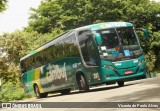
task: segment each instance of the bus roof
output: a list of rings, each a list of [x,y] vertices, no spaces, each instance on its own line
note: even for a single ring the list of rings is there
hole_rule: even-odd
[[[134,25],[128,22],[104,22],[106,23],[101,23],[89,25],[77,28],[75,29],[78,30],[82,30],[84,28],[88,28],[93,31],[96,30],[104,29],[111,28],[123,27],[127,27],[132,26]]]
[[[85,26],[81,27],[71,30],[70,30],[55,38],[46,43],[30,52],[29,54],[21,58],[20,61],[32,55],[33,55],[38,52],[48,47],[49,46],[51,46],[49,44],[55,39],[56,39],[61,36],[66,35],[73,31],[74,30],[78,31],[84,29],[89,29],[93,31],[96,30],[105,29],[110,28],[125,27],[133,26],[134,25],[128,22],[106,22],[104,23],[99,23]]]

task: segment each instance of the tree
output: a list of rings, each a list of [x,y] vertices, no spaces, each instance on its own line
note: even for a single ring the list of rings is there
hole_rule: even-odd
[[[0,47],[2,47],[4,53],[5,51],[6,55],[5,57],[0,57],[0,62],[1,66],[0,67],[0,77],[4,79],[4,81],[15,81],[15,82],[19,80],[20,78],[20,67],[19,62],[20,64],[20,58],[21,58],[27,54],[32,50],[33,50],[38,47],[50,40],[52,39],[60,33],[62,33],[62,31],[60,30],[55,30],[54,32],[47,34],[39,34],[36,32],[17,31],[16,31],[10,34],[8,33],[3,34],[0,38]]]
[[[6,8],[7,0],[1,0],[0,3],[0,12],[4,11]]]
[[[27,37],[29,38],[29,36],[33,36],[33,34],[28,35],[30,34],[24,32],[22,33],[18,31],[15,32],[11,34],[6,33],[2,36],[0,38],[0,47],[2,47],[4,53],[6,53],[6,56],[4,57],[0,57],[0,64],[1,62],[0,71],[0,75],[1,79],[4,79],[2,80],[6,82],[8,81],[12,81],[13,83],[19,81],[20,79],[20,72],[19,63],[20,57],[24,55],[28,52],[29,48],[28,44]]]
[[[41,2],[41,4],[38,9],[31,8],[31,9],[33,12],[30,17],[30,23],[29,21],[30,26],[26,28],[29,31],[37,31],[39,33],[47,33],[52,31],[56,28],[57,30],[60,24],[59,23],[61,13],[63,13],[62,7],[59,5],[58,1],[55,0],[54,2]]]
[[[129,21],[135,23],[137,27],[141,27],[145,25],[148,21],[152,23],[153,25],[155,22],[155,16],[160,13],[159,3],[151,2],[148,0],[118,0],[56,0],[52,1],[46,1],[42,2],[38,9],[33,9],[32,7],[32,13],[30,17],[30,20],[28,29],[34,30],[39,32],[40,33],[45,33],[50,32],[55,29],[58,28],[64,30],[70,30],[70,29],[82,26],[100,22],[119,21]]]

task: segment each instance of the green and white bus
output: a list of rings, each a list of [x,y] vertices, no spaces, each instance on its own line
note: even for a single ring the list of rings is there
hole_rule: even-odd
[[[89,91],[89,87],[92,86],[105,83],[108,84],[115,83],[117,82],[119,86],[123,86],[125,81],[131,80],[140,77],[144,77],[146,73],[146,65],[144,57],[143,50],[140,45],[139,39],[132,24],[127,22],[105,22],[107,23],[102,23],[90,25],[70,30],[41,46],[22,58],[21,58],[20,62],[22,75],[22,79],[25,89],[26,93],[35,93],[38,98],[47,97],[48,92],[53,92],[55,91],[60,92],[63,94],[69,94],[72,88],[79,88],[80,91]],[[142,28],[142,30],[147,38],[149,35],[148,31]]]

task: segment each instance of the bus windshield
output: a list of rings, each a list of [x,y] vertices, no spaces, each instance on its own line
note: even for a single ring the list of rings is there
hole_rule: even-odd
[[[119,28],[115,28],[102,30],[98,30],[97,33],[99,33],[101,35],[102,39],[101,52],[101,59],[103,59],[113,61],[128,59],[136,58],[142,55],[142,51],[140,47],[140,45],[137,38],[135,33],[133,29],[133,27],[123,27]]]

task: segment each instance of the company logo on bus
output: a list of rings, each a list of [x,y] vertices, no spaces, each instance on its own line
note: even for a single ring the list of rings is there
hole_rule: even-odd
[[[63,68],[62,66],[60,69],[59,65],[55,65],[49,64],[49,65],[47,69],[48,69],[48,73],[51,77],[53,81],[56,80],[66,79],[64,80],[67,81],[67,77],[65,64],[64,62]]]

